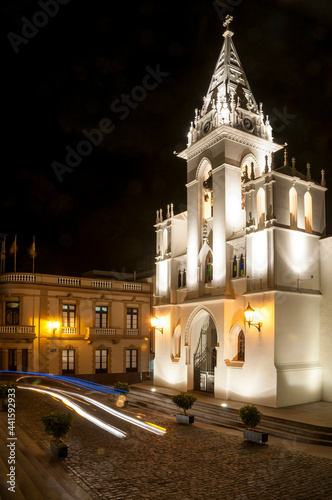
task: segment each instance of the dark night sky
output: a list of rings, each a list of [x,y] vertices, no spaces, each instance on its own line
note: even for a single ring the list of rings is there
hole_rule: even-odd
[[[70,0],[25,44],[20,43],[16,55],[7,36],[9,31],[22,36],[22,17],[32,20],[35,13],[42,10],[37,1],[12,0],[1,2],[2,34],[2,70],[1,75],[2,103],[1,232],[7,234],[8,247],[17,232],[18,239],[17,271],[31,271],[32,264],[26,250],[36,234],[36,272],[78,275],[90,269],[137,271],[153,267],[155,211],[173,201],[176,214],[186,208],[186,164],[172,153],[185,148],[188,129],[196,107],[201,107],[222,43],[222,7],[217,11],[212,2],[203,0],[114,2],[97,0],[90,2]],[[234,18],[231,28],[235,33],[233,39],[256,100],[263,102],[265,114],[269,114],[279,131],[274,134],[276,142],[288,143],[289,157],[295,156],[297,169],[305,173],[306,162],[311,162],[313,179],[320,181],[320,169],[326,170],[327,186],[331,185],[330,151],[331,123],[331,37],[332,11],[328,0],[273,0],[269,2],[250,0],[230,0],[230,13]],[[63,181],[59,182],[52,167],[54,160],[65,164],[66,146],[74,148],[85,138],[81,131],[95,129],[103,117],[111,120],[116,128],[70,173],[63,173]],[[147,73],[146,67],[155,68],[170,74],[123,118],[124,113],[111,111],[110,106],[124,94],[131,94]],[[273,110],[295,116],[282,124]],[[7,254],[6,271],[13,271],[13,260]],[[327,193],[327,212],[331,211],[331,194]],[[327,230],[331,235],[332,219]]]

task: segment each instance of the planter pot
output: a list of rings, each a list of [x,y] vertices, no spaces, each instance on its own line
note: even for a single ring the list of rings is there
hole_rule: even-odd
[[[190,415],[177,414],[176,417],[176,419],[178,423],[188,425],[194,423],[194,416]]]
[[[244,439],[262,444],[268,441],[268,437],[269,433],[257,431],[245,430],[243,432]]]
[[[66,444],[62,443],[59,445],[52,441],[50,443],[52,454],[60,459],[65,458],[67,458],[68,447]]]

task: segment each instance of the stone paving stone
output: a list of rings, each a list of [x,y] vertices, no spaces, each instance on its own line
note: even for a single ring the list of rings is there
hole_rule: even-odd
[[[118,439],[75,414],[73,427],[66,440],[69,445],[68,458],[63,463],[64,470],[83,487],[90,488],[91,499],[122,500],[167,499],[196,500],[245,500],[249,499],[270,500],[319,500],[332,498],[332,460],[321,458],[271,445],[260,445],[244,441],[241,436],[234,436],[196,425],[182,426],[176,424],[174,417],[140,409],[139,413],[147,415],[147,420],[167,428],[166,436],[156,436],[120,420],[110,419],[110,423],[128,433],[126,439]],[[49,398],[19,390],[17,418],[18,424],[43,447],[49,449],[49,437],[44,433],[40,417],[52,411],[65,411],[63,405]],[[127,409],[135,414],[135,407]]]

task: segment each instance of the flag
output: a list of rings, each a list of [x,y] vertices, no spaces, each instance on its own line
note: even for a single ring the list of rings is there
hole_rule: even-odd
[[[11,246],[9,252],[10,255],[16,255],[17,249],[18,251],[17,242],[17,237],[15,234],[15,238],[14,241]]]
[[[34,259],[36,256],[37,255],[35,247],[35,236],[33,236],[33,242],[31,246],[28,250],[29,255]]]
[[[10,255],[14,255],[14,271],[16,274],[16,256],[18,248],[17,245],[17,235],[15,235],[15,238],[13,243],[10,248],[9,253]]]
[[[1,273],[4,273],[5,271],[5,265],[6,251],[5,244],[6,238],[3,238],[1,245]]]
[[[2,241],[1,248],[1,261],[5,260],[6,255],[5,242],[5,237]]]

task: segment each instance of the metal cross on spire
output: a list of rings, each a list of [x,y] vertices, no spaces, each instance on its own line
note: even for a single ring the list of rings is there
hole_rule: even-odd
[[[229,24],[233,21],[233,17],[229,15],[226,15],[225,21],[224,21],[223,25],[226,29],[227,31],[228,29]]]

